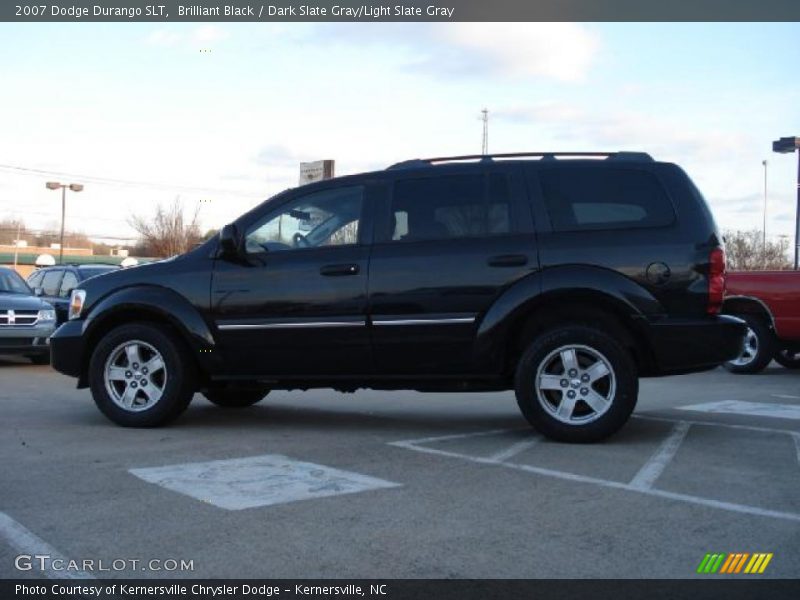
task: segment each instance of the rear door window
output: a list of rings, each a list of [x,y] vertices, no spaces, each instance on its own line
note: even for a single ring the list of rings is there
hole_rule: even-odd
[[[504,234],[512,231],[510,215],[511,195],[507,175],[499,173],[487,175],[477,173],[397,180],[395,185],[391,206],[392,221],[390,228],[392,241],[412,241],[449,239]]]
[[[543,169],[538,172],[543,196],[554,230],[559,231],[572,231],[590,229],[613,229],[659,227],[671,224],[675,219],[674,209],[658,179],[648,171],[633,169],[585,167],[573,166]]]

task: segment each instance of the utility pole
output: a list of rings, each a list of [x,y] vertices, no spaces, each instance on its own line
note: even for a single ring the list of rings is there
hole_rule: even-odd
[[[489,112],[487,108],[483,108],[481,112],[482,114],[483,127],[482,136],[482,147],[481,154],[484,155],[488,154],[488,112]]]

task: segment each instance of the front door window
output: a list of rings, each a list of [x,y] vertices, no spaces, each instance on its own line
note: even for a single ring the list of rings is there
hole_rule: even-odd
[[[286,204],[277,214],[272,213],[264,220],[255,224],[247,231],[245,247],[248,254],[330,246],[354,245],[358,243],[359,225],[363,202],[363,189],[360,185],[326,190],[302,196]]]

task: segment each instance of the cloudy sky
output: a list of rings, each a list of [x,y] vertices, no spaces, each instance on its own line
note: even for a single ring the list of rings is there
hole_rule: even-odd
[[[216,24],[1,24],[0,32],[0,217],[19,217],[35,229],[58,225],[61,198],[43,185],[47,179],[85,183],[85,191],[68,199],[67,227],[94,236],[130,236],[129,215],[151,215],[156,205],[180,197],[187,209],[199,205],[203,227],[219,227],[264,198],[297,183],[298,162],[334,157],[338,175],[376,169],[406,158],[479,152],[481,139],[480,108],[490,109],[490,151],[642,150],[682,165],[704,191],[720,224],[728,229],[762,227],[764,158],[769,162],[769,235],[793,234],[797,158],[771,153],[771,140],[800,133],[800,81],[797,77],[799,24]]]

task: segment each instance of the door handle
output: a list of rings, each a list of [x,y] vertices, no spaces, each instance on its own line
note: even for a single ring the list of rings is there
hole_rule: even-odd
[[[359,264],[335,264],[331,265],[327,265],[320,268],[320,274],[324,276],[342,276],[355,275],[359,273],[360,269]]]
[[[490,257],[487,261],[488,265],[492,267],[507,267],[522,266],[526,265],[528,261],[528,256],[514,254],[512,255],[499,255]]]

